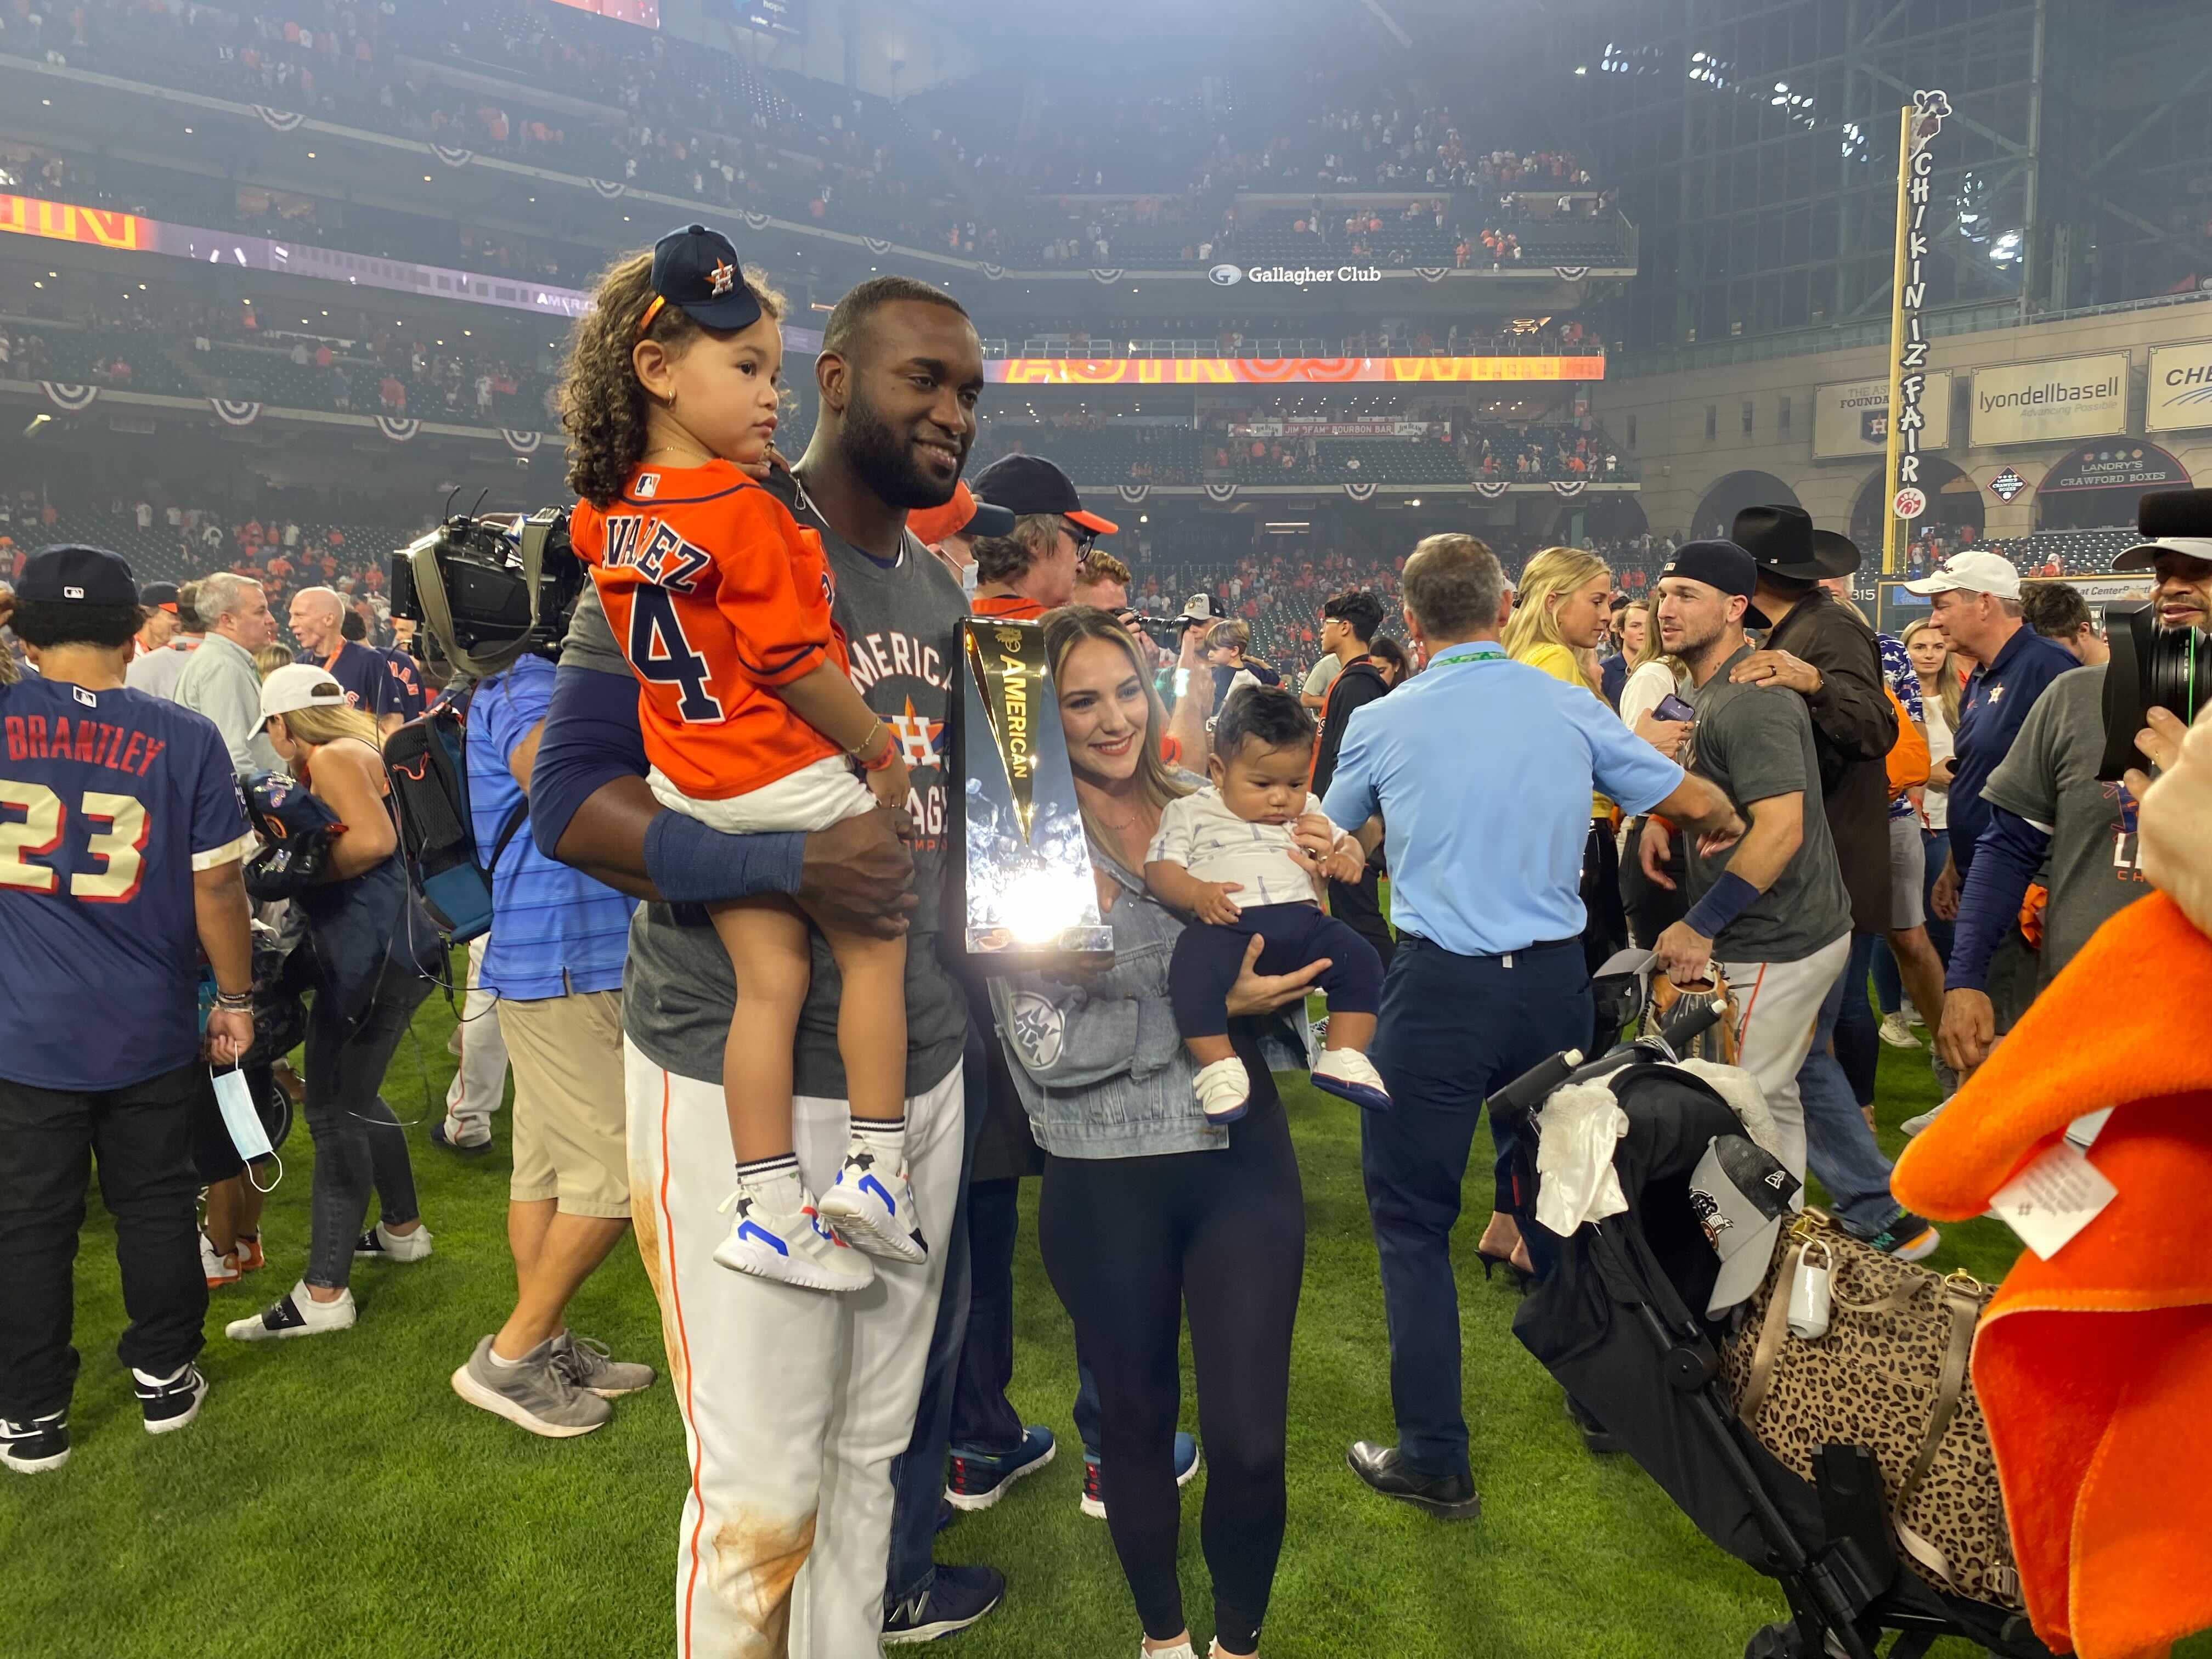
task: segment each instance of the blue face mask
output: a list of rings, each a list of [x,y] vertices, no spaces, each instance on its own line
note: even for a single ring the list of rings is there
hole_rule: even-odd
[[[273,1149],[242,1072],[234,1067],[228,1071],[210,1073],[218,1107],[228,1133],[240,1156],[249,1163],[273,1156]]]

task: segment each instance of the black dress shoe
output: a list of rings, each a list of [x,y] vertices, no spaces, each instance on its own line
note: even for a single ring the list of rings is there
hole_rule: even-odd
[[[1360,1479],[1377,1493],[1413,1504],[1443,1520],[1473,1519],[1480,1514],[1480,1501],[1469,1476],[1455,1474],[1449,1477],[1426,1477],[1407,1467],[1397,1449],[1363,1441],[1355,1443],[1347,1452],[1347,1463]]]

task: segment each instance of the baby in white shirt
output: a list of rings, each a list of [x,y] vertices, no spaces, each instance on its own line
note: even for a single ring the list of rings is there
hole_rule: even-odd
[[[1292,973],[1325,957],[1330,964],[1316,981],[1328,1000],[1327,1045],[1312,1073],[1316,1086],[1364,1106],[1386,1109],[1390,1097],[1365,1053],[1375,1032],[1383,969],[1372,945],[1319,906],[1320,877],[1356,882],[1364,864],[1358,841],[1331,825],[1308,787],[1316,729],[1311,715],[1288,689],[1247,686],[1231,694],[1215,726],[1208,786],[1168,804],[1146,858],[1146,884],[1161,900],[1194,917],[1177,941],[1170,968],[1170,1000],[1180,1033],[1199,1068],[1194,1087],[1209,1122],[1232,1123],[1247,1111],[1251,1082],[1227,1035],[1227,994],[1244,969],[1251,939],[1263,941],[1253,971],[1271,976]],[[1331,836],[1334,850],[1319,860],[1299,846],[1293,830],[1301,824]]]

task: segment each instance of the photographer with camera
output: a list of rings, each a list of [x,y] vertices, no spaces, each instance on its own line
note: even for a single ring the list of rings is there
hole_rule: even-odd
[[[2063,969],[2100,926],[2143,892],[2134,794],[2103,763],[2108,738],[2105,709],[2124,691],[2126,735],[2140,724],[2136,714],[2158,704],[2154,692],[2109,684],[2118,665],[2109,661],[2060,675],[2033,704],[2005,757],[1989,775],[1981,794],[1988,810],[1960,896],[1937,1046],[1942,1060],[1964,1074],[1985,1061],[2000,1033],[1998,1012],[1989,990],[1992,955],[2010,935],[2029,884],[2048,866],[2039,989]],[[2152,571],[2158,581],[2149,615],[2158,635],[2179,644],[2187,632],[2212,627],[2212,489],[2148,494],[2138,506],[2140,544],[2115,559],[2115,572]],[[2173,708],[2185,720],[2195,710]]]

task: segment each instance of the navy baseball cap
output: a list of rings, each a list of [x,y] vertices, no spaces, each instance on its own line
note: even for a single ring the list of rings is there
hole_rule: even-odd
[[[17,599],[23,602],[82,604],[135,609],[141,607],[140,594],[128,562],[112,551],[80,544],[58,544],[43,548],[30,555],[16,587]]]
[[[176,584],[164,581],[145,583],[140,589],[139,599],[142,606],[149,610],[164,610],[175,614],[179,609],[179,591]]]
[[[1751,602],[1742,619],[1746,627],[1763,629],[1771,625],[1755,604],[1759,568],[1750,553],[1732,541],[1719,539],[1692,540],[1681,545],[1660,573],[1662,580],[1671,576],[1699,581],[1724,593],[1742,596]]]
[[[734,246],[724,234],[696,223],[665,234],[654,246],[650,282],[655,297],[641,320],[639,333],[642,337],[665,305],[674,305],[702,326],[720,331],[736,331],[750,325],[763,314],[759,299],[745,281]]]

